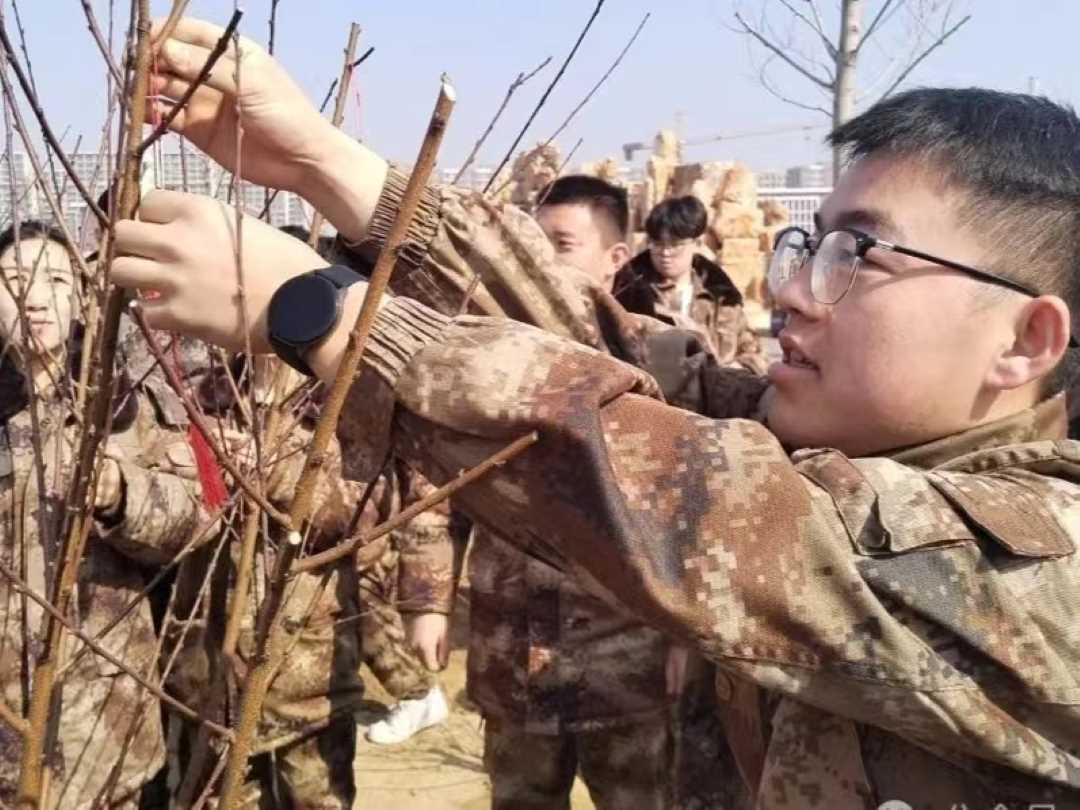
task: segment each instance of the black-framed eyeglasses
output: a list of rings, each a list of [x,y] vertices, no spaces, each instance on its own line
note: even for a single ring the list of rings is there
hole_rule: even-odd
[[[870,248],[876,248],[909,256],[964,273],[983,282],[1001,286],[1032,297],[1038,297],[1042,294],[1033,287],[989,271],[979,269],[879,239],[853,228],[836,228],[813,238],[805,229],[793,226],[781,230],[776,237],[768,271],[769,286],[774,295],[788,281],[798,273],[807,260],[811,260],[811,292],[815,300],[823,304],[830,305],[838,303],[853,286],[860,265]],[[1069,346],[1078,347],[1076,336],[1071,336]]]

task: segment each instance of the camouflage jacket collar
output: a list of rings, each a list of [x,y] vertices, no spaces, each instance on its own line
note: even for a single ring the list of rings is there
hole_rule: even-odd
[[[737,306],[743,304],[743,297],[734,283],[720,265],[699,253],[695,253],[692,260],[692,268],[691,276],[694,298],[705,298],[712,302],[727,306]],[[661,277],[653,267],[650,252],[646,249],[633,258],[628,266],[630,270],[629,279],[624,274],[623,283],[631,283],[635,280],[639,280],[647,286],[658,299],[664,300],[675,286],[675,282]],[[616,291],[620,280],[616,279]]]
[[[1067,415],[1064,394],[1059,394],[1025,411],[940,439],[888,454],[893,460],[915,467],[930,469],[946,465],[954,468],[970,466],[961,460],[976,454],[980,460],[980,468],[987,467],[987,454],[998,449],[1042,442],[1058,443],[1066,439]],[[1071,455],[1080,461],[1080,448]],[[996,466],[993,462],[989,461],[990,466]]]

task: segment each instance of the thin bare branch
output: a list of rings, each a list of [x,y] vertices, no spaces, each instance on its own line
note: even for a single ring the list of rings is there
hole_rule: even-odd
[[[341,74],[337,83],[337,93],[334,109],[331,120],[332,125],[336,128],[340,127],[344,118],[345,105],[351,83],[354,62],[360,63],[355,56],[360,35],[362,30],[360,25],[354,22],[350,24],[349,34],[344,51],[344,57]],[[309,234],[309,244],[313,249],[317,247],[323,221],[323,216],[320,211],[315,211]]]
[[[247,672],[241,697],[234,742],[229,752],[219,806],[225,810],[235,807],[265,697],[277,664],[276,658],[286,642],[279,620],[286,596],[287,577],[302,541],[299,529],[309,518],[327,447],[336,430],[346,396],[352,385],[383,294],[387,287],[402,244],[429,178],[455,99],[455,93],[444,76],[438,98],[414,168],[408,182],[397,214],[375,266],[334,382],[327,395],[290,508],[292,527],[286,542],[279,548],[264,600],[256,617],[253,659],[255,663]]]
[[[768,39],[756,29],[749,25],[739,12],[735,12],[735,17],[742,27],[744,33],[752,37],[796,71],[815,84],[827,90],[831,90],[834,83],[821,78],[788,56],[783,50]]]
[[[790,0],[778,0],[794,16],[805,24],[811,31],[817,35],[830,59],[835,60],[837,53],[835,46],[824,31],[819,11],[816,6],[815,0],[805,0],[811,9],[812,18],[804,14],[795,7]]]
[[[856,54],[860,52],[862,47],[882,25],[886,20],[886,15],[889,11],[890,7],[894,7],[894,13],[902,7],[908,0],[884,0],[877,13],[863,34],[858,46],[854,49]]]
[[[350,64],[350,70],[354,70],[369,58],[374,52],[375,48],[371,46],[358,58]]]
[[[514,92],[550,63],[552,57],[548,56],[535,68],[528,73],[520,72],[509,86],[504,98],[484,132],[475,143],[471,151],[451,182],[456,185],[475,160],[482,146],[491,133],[507,106]]]
[[[232,508],[239,496],[233,495],[228,502],[208,517],[201,527],[195,531],[184,547],[171,558],[167,564],[158,569],[154,575],[105,626],[101,628],[93,638],[100,643],[117,627],[145,600],[153,593],[192,552],[203,545],[211,531],[216,529],[228,510]],[[58,677],[62,677],[66,672],[76,666],[88,649],[84,647],[69,658],[58,672]]]
[[[779,100],[796,107],[810,111],[819,112],[831,118],[831,113],[822,106],[809,104],[789,97],[781,93],[772,85],[768,79],[767,72],[768,67],[775,57],[770,57],[760,69],[758,77],[759,82],[768,93]]]
[[[18,0],[11,0],[14,17],[19,37],[20,48],[22,53],[30,83],[36,96],[38,92],[32,62],[28,48],[25,29],[22,23]],[[47,150],[46,155],[51,180],[58,197],[62,197],[58,178],[52,153]],[[59,139],[59,143],[63,142],[66,132]]]
[[[22,737],[26,735],[28,726],[24,718],[15,713],[6,703],[0,700],[0,720]]]
[[[268,41],[268,52],[271,56],[275,53],[276,18],[277,10],[280,0],[271,0],[271,5],[268,23],[269,30]]]
[[[15,129],[18,133],[23,144],[24,152],[37,178],[43,177],[43,168],[31,137],[15,99],[14,92],[7,77],[6,72],[0,71],[0,85],[7,105],[10,109]],[[79,249],[78,243],[62,215],[62,207],[47,183],[40,182],[38,186],[45,198],[48,206],[56,221],[56,225],[60,230],[71,253],[73,261],[85,278],[90,278],[92,275]]]
[[[328,550],[299,560],[292,568],[291,575],[314,571],[353,555],[371,543],[402,526],[423,512],[437,505],[485,475],[495,468],[508,462],[538,441],[538,434],[533,432],[515,440],[473,467],[462,472],[449,482],[403,510],[362,536],[355,537]]]
[[[242,9],[236,9],[222,35],[216,43],[199,73],[181,97],[153,131],[139,146],[137,151],[140,158],[145,152],[167,132],[171,124],[190,100],[199,87],[205,83],[217,62],[224,53],[244,13]]]
[[[116,64],[110,49],[99,27],[91,5],[90,0],[81,0],[88,27],[114,81],[119,85],[123,85],[123,78],[119,68]]]
[[[3,47],[5,56],[11,65],[22,90],[40,126],[47,143],[62,165],[88,206],[104,227],[108,224],[108,218],[97,205],[97,201],[86,188],[68,160],[60,143],[51,127],[29,80],[14,52],[4,24],[0,20],[0,43]]]
[[[882,94],[881,98],[887,98],[915,69],[923,61],[972,18],[968,15],[944,32],[908,65],[886,91]]]
[[[324,112],[333,96],[339,82],[339,78],[335,78],[331,83],[325,96],[319,108],[320,113]]]
[[[577,114],[588,102],[618,66],[634,43],[650,17],[650,13],[647,12],[629,40],[612,64],[599,80],[589,91],[579,104],[575,107],[555,131],[547,140],[547,143],[551,143],[569,124]]]
[[[602,8],[606,0],[598,0],[597,4],[577,39],[574,45],[555,76],[547,88],[501,161],[492,174],[484,189],[485,193],[489,191],[499,174],[511,159],[515,151],[534,120],[546,102],[551,93],[565,72]]]
[[[205,726],[219,736],[229,740],[233,733],[228,729],[203,717],[197,712],[167,693],[158,686],[147,679],[71,623],[51,602],[35,592],[28,584],[0,559],[0,574],[7,578],[13,588],[27,596],[46,612],[52,620],[92,650],[91,651],[122,671],[138,683],[141,687],[191,720]]]
[[[61,619],[69,614],[84,551],[94,520],[92,505],[98,482],[104,441],[110,430],[113,413],[114,369],[120,320],[124,304],[124,292],[113,288],[109,294],[95,344],[97,352],[90,385],[97,395],[87,398],[82,421],[84,428],[77,447],[67,502],[70,508],[64,517],[63,537],[58,554],[60,564],[51,584],[50,601],[57,611],[45,623],[44,640],[34,670],[30,705],[27,712],[28,730],[21,755],[16,804],[21,810],[35,808],[45,799],[45,744],[55,702],[55,678],[60,662],[66,629]],[[124,171],[118,195],[119,215],[132,217],[137,204],[140,165],[135,146],[145,120],[145,103],[129,103]],[[147,92],[150,63],[150,19],[149,0],[138,0],[131,19],[137,43],[130,87],[131,98],[144,99]],[[0,33],[7,57],[15,69],[25,92],[32,93],[12,52],[6,32],[0,24]],[[105,279],[115,250],[111,239],[107,239],[109,247],[105,264]]]
[[[171,10],[166,20],[156,38],[156,41],[161,42],[169,38],[185,13],[189,0],[174,0]]]
[[[191,421],[202,434],[216,459],[248,497],[278,524],[286,528],[291,526],[290,519],[271,504],[254,484],[250,482],[212,435],[212,431],[205,418],[192,398],[191,394],[180,379],[175,368],[164,355],[153,332],[149,328],[141,311],[133,302],[129,308],[133,319],[146,340],[147,347],[158,363],[170,386],[178,396],[185,411]]]

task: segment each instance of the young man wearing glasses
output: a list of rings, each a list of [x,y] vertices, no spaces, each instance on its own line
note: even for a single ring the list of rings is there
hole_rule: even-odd
[[[1080,118],[1045,99],[980,90],[927,89],[892,96],[832,133],[833,142],[849,148],[853,162],[821,212],[821,239],[773,268],[774,299],[789,312],[780,361],[755,402],[709,399],[712,419],[661,404],[651,377],[616,359],[511,320],[444,316],[406,298],[384,301],[340,430],[350,457],[379,459],[388,442],[438,483],[531,429],[540,432],[539,443],[463,492],[462,502],[473,515],[531,553],[562,565],[670,636],[692,645],[719,666],[721,695],[750,680],[777,695],[757,767],[745,769],[761,808],[868,808],[897,799],[914,807],[1074,805],[1080,800],[1080,557],[1080,443],[1065,439],[1073,312],[1080,311]],[[222,65],[175,126],[226,163],[230,116],[245,113],[245,172],[308,196],[353,244],[377,250],[402,195],[400,177],[364,147],[336,134],[254,43],[245,43],[243,95],[231,83],[235,65]],[[185,331],[237,349],[243,344],[230,227],[217,202],[157,191],[144,198],[139,220],[118,226],[114,280],[161,293],[143,306],[153,326]],[[308,318],[323,330],[316,341],[291,343],[290,325],[273,316],[314,283],[317,254],[284,248],[284,236],[252,220],[244,224],[246,314],[254,347],[299,356],[323,379],[333,379],[366,288],[358,282]],[[457,260],[475,265],[520,261],[521,230],[533,227],[514,213],[431,189],[401,257],[401,273]],[[175,98],[194,77],[221,29],[184,22],[163,50],[154,90]],[[827,232],[846,228],[885,242],[825,253]],[[746,381],[746,373],[704,366],[710,398]]]
[[[705,206],[693,195],[662,200],[649,212],[645,225],[649,246],[616,275],[613,292],[617,300],[630,312],[644,314],[672,324],[700,330],[720,364],[742,367],[759,374],[766,372],[768,363],[760,342],[748,323],[743,306],[743,296],[721,267],[701,253],[701,239],[708,222]]]

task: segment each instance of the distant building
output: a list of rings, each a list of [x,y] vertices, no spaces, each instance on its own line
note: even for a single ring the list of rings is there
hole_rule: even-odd
[[[820,207],[824,200],[832,191],[831,187],[824,186],[813,188],[758,188],[758,200],[774,199],[786,206],[789,212],[791,224],[813,233],[814,228],[814,215]]]
[[[789,188],[819,188],[831,185],[831,167],[823,163],[815,163],[788,168],[785,174],[785,181],[783,185]]]
[[[17,202],[21,219],[37,218],[39,213],[36,189],[32,183],[33,173],[27,157],[20,153],[14,153],[10,166],[6,154],[0,155],[0,213],[2,213],[3,228],[10,223],[14,205]]]
[[[182,152],[155,152],[144,159],[143,172],[145,182],[156,188],[184,191],[213,197],[229,203],[233,198],[232,178],[205,155],[192,147],[188,147]],[[15,177],[13,186],[5,154],[0,156],[0,228],[11,221],[13,189],[23,218],[55,219],[44,194],[33,180],[33,171],[25,154],[15,153],[12,163]],[[269,222],[276,227],[289,224],[308,227],[312,220],[312,210],[301,198],[290,192],[268,193],[266,189],[246,182],[241,185],[242,206],[249,215],[260,216],[269,201]],[[77,152],[68,156],[72,167],[82,183],[96,200],[105,192],[116,165],[116,155],[93,152]],[[45,178],[58,201],[64,222],[79,240],[88,221],[88,206],[78,190],[56,163],[58,195],[51,177]],[[94,249],[84,242],[82,250]]]
[[[785,173],[778,170],[765,170],[756,174],[755,177],[758,189],[765,189],[780,188],[786,186],[786,178]]]

